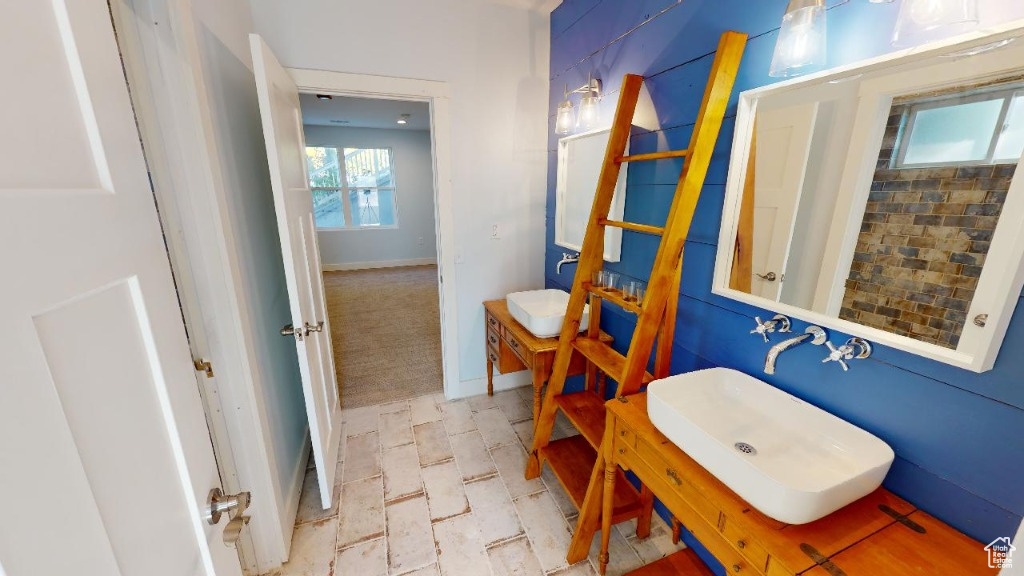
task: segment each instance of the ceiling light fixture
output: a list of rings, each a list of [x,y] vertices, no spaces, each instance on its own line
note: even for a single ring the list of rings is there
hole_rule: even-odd
[[[320,100],[332,100],[334,96],[327,94],[315,94],[316,98]]]
[[[397,120],[396,121],[397,124],[404,125],[408,123],[408,121],[411,116],[410,114],[401,114]]]
[[[571,91],[566,86],[564,90],[564,101],[558,105],[555,126],[555,133],[559,135],[566,135],[571,133],[574,127],[579,130],[586,131],[596,128],[600,122],[600,110],[599,103],[601,99],[601,81],[590,76],[587,83]],[[580,103],[579,115],[577,117],[570,95],[577,93],[583,94]]]
[[[977,0],[903,0],[901,5],[892,39],[893,47],[909,47],[967,31],[976,26],[979,20]]]
[[[826,23],[825,0],[790,0],[783,18],[778,38],[770,67],[769,75],[773,77],[791,77],[820,69],[825,65],[827,58]]]

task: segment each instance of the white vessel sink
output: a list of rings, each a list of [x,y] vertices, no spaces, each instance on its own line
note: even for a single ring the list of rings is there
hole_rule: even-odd
[[[508,294],[506,298],[509,311],[515,319],[537,337],[544,338],[558,336],[561,330],[569,298],[569,293],[555,289],[527,291]],[[589,318],[589,305],[585,305],[580,327],[580,331],[587,329]]]
[[[812,522],[872,492],[881,484],[894,458],[894,453],[888,445],[873,435],[820,409],[746,374],[725,368],[715,368],[674,376],[653,382],[648,386],[648,410],[651,421],[660,431],[696,461],[759,511],[781,522],[796,524]]]

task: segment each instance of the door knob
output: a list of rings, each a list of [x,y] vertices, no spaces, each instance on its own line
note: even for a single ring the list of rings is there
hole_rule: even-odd
[[[280,329],[280,334],[283,336],[294,336],[297,341],[302,341],[304,337],[303,331],[302,329],[296,330],[292,324],[288,324]]]
[[[246,491],[235,494],[224,494],[220,487],[216,487],[210,491],[207,503],[207,512],[206,516],[209,524],[214,525],[218,524],[223,514],[227,512],[230,518],[234,519],[247,509],[251,500],[251,493]]]
[[[777,278],[776,274],[773,272],[768,272],[767,274],[763,274],[755,273],[755,275],[762,279],[770,282],[774,282]]]
[[[318,333],[323,331],[324,321],[320,321],[314,326],[308,322],[304,322],[304,335],[307,336],[313,332],[318,332]]]

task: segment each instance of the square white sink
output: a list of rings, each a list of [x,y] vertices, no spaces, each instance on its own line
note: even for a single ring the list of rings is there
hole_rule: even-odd
[[[526,291],[508,294],[506,298],[509,311],[515,320],[528,329],[531,333],[540,338],[556,337],[560,334],[570,295],[563,290],[551,289],[542,290]],[[585,305],[580,325],[580,332],[588,328],[589,316],[589,305]]]
[[[789,524],[804,524],[819,519],[872,492],[881,484],[893,461],[894,453],[886,443],[869,433],[835,416],[744,373],[724,368],[715,368],[674,376],[653,382],[648,387],[648,413],[653,424],[676,445],[755,508],[770,517]]]

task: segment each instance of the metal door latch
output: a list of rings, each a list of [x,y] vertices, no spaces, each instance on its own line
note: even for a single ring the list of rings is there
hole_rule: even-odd
[[[212,367],[212,363],[208,361],[203,358],[194,359],[194,366],[195,370],[200,372],[204,372],[207,378],[214,378],[214,373]]]
[[[308,322],[304,322],[304,334],[307,338],[312,332],[322,332],[324,325],[324,321],[320,321],[315,325],[313,325]]]

